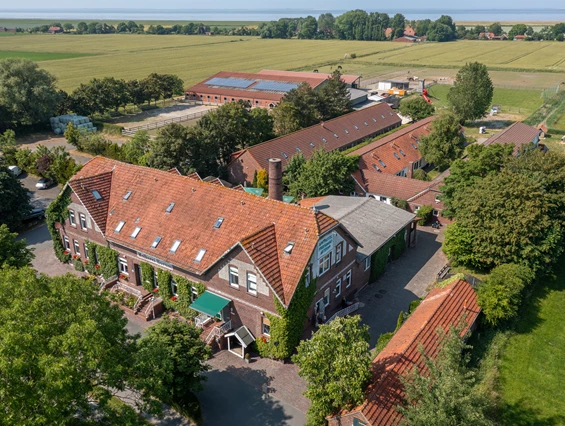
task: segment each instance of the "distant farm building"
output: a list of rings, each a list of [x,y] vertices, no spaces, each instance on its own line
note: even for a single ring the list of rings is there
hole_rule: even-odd
[[[413,37],[417,36],[416,35],[416,33],[414,29],[408,26],[408,27],[405,28],[404,32],[404,36]]]
[[[331,75],[323,73],[264,70],[256,73],[220,72],[188,89],[186,93],[186,99],[211,104],[222,104],[243,100],[249,102],[252,107],[272,108],[277,105],[285,94],[305,83],[316,89],[322,86]],[[343,75],[342,80],[351,88],[359,87],[360,76],[350,75]]]
[[[62,33],[63,31],[64,30],[60,27],[56,26],[51,26],[48,31],[49,33],[53,34]]]
[[[497,36],[491,32],[481,32],[478,37],[479,40],[507,40],[508,38],[506,34],[501,34],[503,35]]]
[[[10,28],[0,27],[0,33],[5,32],[15,32],[17,31],[16,28]]]

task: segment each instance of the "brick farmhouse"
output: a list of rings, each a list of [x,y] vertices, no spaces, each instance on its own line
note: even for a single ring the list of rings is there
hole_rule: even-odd
[[[270,195],[278,199],[263,198],[245,192],[241,187],[227,188],[216,181],[204,182],[196,175],[182,176],[175,170],[167,172],[128,164],[97,156],[87,163],[68,183],[64,190],[71,193],[67,219],[55,225],[69,254],[98,263],[88,251],[88,241],[115,250],[119,267],[118,285],[143,292],[142,263],[148,263],[156,269],[169,272],[206,288],[204,295],[190,294],[189,304],[201,314],[239,330],[243,325],[252,337],[269,336],[270,323],[266,315],[279,316],[276,304],[288,309],[299,286],[308,286],[315,281],[316,293],[308,314],[309,319],[318,314],[328,317],[340,309],[344,298],[351,300],[357,291],[367,283],[371,276],[371,263],[358,255],[362,244],[345,225],[320,209],[303,207],[281,202],[281,161],[271,160]],[[393,237],[402,250],[409,241],[413,215],[387,205],[392,210],[382,220],[389,223],[386,235],[379,237],[388,240]],[[174,277],[167,292],[181,298]],[[149,283],[158,288],[159,282]]]

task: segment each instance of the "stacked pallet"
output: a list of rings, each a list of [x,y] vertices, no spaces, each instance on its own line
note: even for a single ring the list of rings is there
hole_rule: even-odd
[[[64,115],[50,118],[51,126],[54,132],[58,135],[63,134],[66,130],[69,123],[72,123],[74,127],[80,130],[86,132],[90,132],[98,130],[93,124],[88,117],[73,115],[67,114],[69,115]]]

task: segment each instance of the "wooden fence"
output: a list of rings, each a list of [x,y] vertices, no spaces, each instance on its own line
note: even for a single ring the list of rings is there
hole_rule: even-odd
[[[176,117],[160,121],[127,128],[122,129],[122,134],[129,136],[134,136],[137,131],[144,130],[151,130],[163,127],[169,124],[174,123],[180,123],[199,118],[207,114],[211,110],[206,110],[182,116]]]

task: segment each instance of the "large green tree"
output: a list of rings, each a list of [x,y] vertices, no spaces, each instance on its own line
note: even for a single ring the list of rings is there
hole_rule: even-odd
[[[338,151],[326,152],[322,149],[315,151],[311,158],[300,168],[297,161],[297,166],[293,171],[292,182],[290,179],[286,179],[290,194],[299,199],[304,195],[306,197],[315,197],[333,194],[343,193],[348,194],[354,190],[354,184],[350,174],[358,168],[358,158],[346,156]]]
[[[364,398],[364,390],[371,377],[371,361],[369,349],[369,331],[368,326],[360,324],[360,316],[354,316],[346,318],[339,317],[324,325],[308,340],[301,341],[297,349],[297,354],[292,358],[299,368],[299,375],[307,381],[307,388],[305,395],[311,400],[311,405],[308,411],[307,425],[326,425],[325,417],[335,413],[342,409],[349,409],[361,403]]]
[[[318,103],[318,95],[308,83],[302,83],[299,87],[290,91],[281,99],[281,103],[287,102],[293,105],[299,113],[296,118],[298,119],[300,128],[308,127],[319,122]]]
[[[278,136],[282,136],[299,130],[302,128],[301,123],[300,110],[291,102],[282,101],[272,112],[272,116],[274,121],[273,128],[274,133]]]
[[[448,100],[457,116],[463,120],[476,120],[482,118],[490,109],[493,97],[494,90],[492,82],[489,75],[487,67],[483,64],[476,62],[466,64],[461,68],[457,74],[453,85],[448,94]]]
[[[522,153],[519,158],[510,157],[499,173],[488,173],[484,178],[476,180],[473,186],[455,192],[451,204],[455,210],[455,223],[447,228],[443,251],[455,262],[471,267],[487,271],[500,264],[511,263],[528,265],[536,274],[539,270],[548,271],[563,251],[563,242],[565,231],[565,157],[556,153],[542,153],[536,150],[528,153]]]
[[[60,96],[55,86],[56,78],[45,70],[40,69],[36,63],[23,59],[5,59],[0,61],[0,129],[24,125],[32,125],[47,122],[54,113],[60,100]]]
[[[348,86],[341,79],[342,75],[339,70],[335,70],[319,90],[317,94],[318,98],[318,104],[317,108],[318,112],[318,116],[320,120],[328,120],[343,115],[352,111]]]
[[[433,358],[423,353],[425,367],[427,371],[423,373],[421,369],[415,367],[407,374],[401,378],[406,392],[405,398],[406,403],[398,408],[405,418],[405,423],[412,426],[489,426],[495,424],[486,416],[493,405],[492,401],[478,388],[476,372],[468,367],[470,359],[469,353],[463,351],[472,348],[461,339],[459,328],[451,327],[448,334],[441,329],[437,331],[441,346],[437,356]]]
[[[402,116],[409,117],[414,121],[418,121],[428,117],[434,114],[435,110],[434,106],[426,102],[422,97],[419,96],[415,98],[410,98],[400,103],[399,111]]]
[[[12,230],[20,226],[26,215],[31,211],[31,207],[29,203],[30,197],[30,193],[14,175],[5,167],[0,166],[0,225],[5,224]]]
[[[432,131],[429,135],[422,137],[420,147],[421,152],[423,157],[428,163],[432,163],[442,169],[446,168],[456,159],[460,157],[463,152],[465,143],[465,138],[458,120],[453,114],[444,114],[433,121],[430,127]]]
[[[0,267],[17,267],[19,268],[30,265],[34,257],[32,250],[28,248],[25,240],[17,240],[17,233],[11,233],[7,225],[3,224],[0,227]]]

